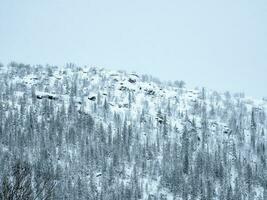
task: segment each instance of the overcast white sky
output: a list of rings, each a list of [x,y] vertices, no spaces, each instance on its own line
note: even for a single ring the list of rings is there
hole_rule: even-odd
[[[151,74],[165,80],[184,80],[190,87],[197,86],[203,86],[221,91],[228,90],[234,92],[244,92],[248,95],[260,98],[267,95],[267,0],[261,0],[200,0],[182,0],[168,0],[164,1],[150,0],[93,0],[0,0],[0,61],[5,64],[13,60],[30,64],[55,64],[62,65],[68,62],[72,62],[82,65],[95,65],[108,68],[125,70]]]

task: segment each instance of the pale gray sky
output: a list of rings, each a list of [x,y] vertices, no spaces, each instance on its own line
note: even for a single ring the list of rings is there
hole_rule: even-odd
[[[130,0],[93,0],[0,0],[0,61],[6,64],[12,60],[32,64],[55,64],[62,65],[68,62],[72,62],[82,65],[95,65],[108,68],[125,70],[151,74],[165,80],[184,80],[190,86],[204,86],[221,91],[228,90],[234,92],[243,91],[248,95],[258,97],[267,96],[267,0],[261,0],[177,0]]]

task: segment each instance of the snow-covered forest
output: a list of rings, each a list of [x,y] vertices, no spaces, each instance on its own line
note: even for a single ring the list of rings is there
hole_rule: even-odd
[[[139,199],[150,200],[267,200],[267,122],[266,115],[267,101],[249,98],[242,94],[221,93],[203,88],[188,89],[183,81],[163,82],[150,76],[121,71],[114,71],[98,68],[68,64],[64,67],[39,65],[33,66],[12,62],[6,66],[0,65],[0,200],[53,200],[135,200]]]

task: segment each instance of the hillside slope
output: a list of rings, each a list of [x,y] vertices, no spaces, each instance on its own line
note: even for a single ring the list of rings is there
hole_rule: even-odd
[[[182,81],[166,83],[150,76],[96,68],[80,67],[70,64],[64,67],[50,66],[32,66],[16,63],[0,68],[0,155],[0,177],[14,187],[17,174],[12,173],[17,162],[26,163],[29,168],[29,188],[31,192],[27,198],[34,199],[38,193],[36,185],[49,177],[49,182],[36,199],[150,199],[234,199],[267,199],[267,138],[266,101],[248,98],[241,94],[220,93],[204,89],[186,89]],[[5,199],[4,187],[6,183],[2,181],[1,198]],[[54,185],[53,189],[48,187],[50,183]]]

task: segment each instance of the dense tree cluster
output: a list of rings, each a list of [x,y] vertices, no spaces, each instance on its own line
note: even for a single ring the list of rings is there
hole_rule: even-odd
[[[243,95],[220,94],[200,89],[196,100],[192,101],[185,98],[184,82],[164,83],[147,76],[140,78],[141,85],[154,84],[161,91],[175,90],[175,98],[160,96],[154,91],[138,87],[138,91],[126,87],[100,69],[91,68],[86,72],[72,64],[68,64],[64,69],[53,66],[31,66],[13,62],[8,66],[0,68],[0,126],[0,199],[20,200],[25,199],[62,199],[81,200],[85,199],[100,200],[115,199],[119,200],[133,199],[162,200],[166,199],[201,200],[240,200],[267,199],[267,145],[265,108],[247,103]],[[139,101],[137,93],[145,95],[146,99]],[[127,74],[120,72],[121,79],[127,79]],[[130,85],[138,84],[131,79]],[[118,91],[115,84],[120,86]],[[151,113],[155,109],[155,116]]]

